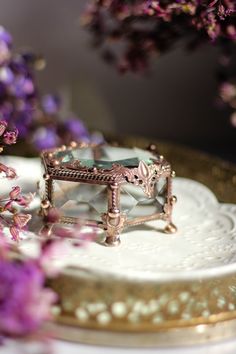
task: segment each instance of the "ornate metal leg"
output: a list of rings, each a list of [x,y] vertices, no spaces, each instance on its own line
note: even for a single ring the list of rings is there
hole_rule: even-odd
[[[171,222],[170,222],[165,226],[164,231],[164,232],[168,234],[172,234],[177,232],[177,227]]]
[[[120,243],[120,238],[119,233],[120,235],[121,230],[118,230],[120,222],[120,212],[118,211],[116,212],[108,212],[107,217],[107,225],[106,234],[105,245],[108,246],[118,246]]]
[[[43,176],[45,181],[45,198],[42,200],[41,205],[40,214],[42,215],[44,224],[41,229],[40,228],[39,234],[44,237],[50,237],[52,232],[53,223],[48,222],[48,218],[47,218],[49,210],[52,205],[53,182],[49,175],[47,174],[46,174]]]
[[[52,232],[53,224],[51,223],[45,223],[42,227],[39,232],[39,235],[43,237],[48,238],[51,236]]]
[[[121,232],[123,228],[125,219],[125,216],[121,214],[120,209],[120,188],[118,184],[113,184],[115,185],[109,185],[108,188],[108,211],[107,213],[103,215],[103,221],[105,222],[106,228],[106,234],[105,245],[108,246],[116,246],[120,244],[120,239],[119,235]]]
[[[46,219],[48,212],[52,204],[53,183],[53,182],[49,175],[45,173],[43,177],[45,181],[45,191],[44,198],[41,202],[41,207],[40,212],[44,219]]]
[[[169,176],[168,178],[167,187],[167,196],[168,200],[167,207],[167,222],[168,222],[165,228],[164,227],[164,232],[168,234],[172,234],[177,232],[177,228],[172,221],[172,214],[173,206],[177,201],[177,197],[172,195],[172,180]],[[171,175],[172,179],[175,175],[175,172],[173,170]]]

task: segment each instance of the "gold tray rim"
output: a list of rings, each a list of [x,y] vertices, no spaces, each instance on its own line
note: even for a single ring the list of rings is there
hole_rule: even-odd
[[[207,319],[194,312],[190,321],[183,322],[178,316],[173,323],[172,316],[168,312],[168,304],[161,310],[166,316],[164,322],[165,326],[141,323],[126,323],[113,317],[110,324],[102,325],[89,320],[85,323],[76,318],[74,312],[79,304],[75,302],[72,310],[66,310],[55,317],[55,323],[49,325],[54,326],[57,338],[89,344],[134,347],[146,347],[187,345],[224,339],[233,337],[236,332],[236,294],[229,294],[229,288],[234,287],[236,292],[236,273],[233,269],[230,274],[224,274],[220,276],[216,274],[206,279],[198,278],[198,289],[195,293],[192,289],[196,284],[196,279],[186,279],[178,281],[168,290],[165,286],[156,291],[163,295],[167,291],[173,292],[172,296],[179,296],[183,290],[191,292],[192,296],[197,303],[208,298],[212,287],[207,285],[209,278],[214,287],[219,287],[220,294],[215,300],[211,298],[211,314]],[[173,166],[179,176],[193,179],[204,184],[214,192],[220,202],[236,204],[236,166],[231,163],[187,147],[163,141],[152,141],[157,145],[160,152]],[[86,295],[92,302],[101,300],[109,288],[108,284],[103,283],[103,287],[95,297],[91,294],[91,289],[95,290],[97,286],[96,281],[83,286],[83,278],[74,285],[70,274],[66,271],[60,279],[50,284],[52,288],[58,292],[62,302],[69,299],[78,286],[82,286],[83,290],[78,299],[81,303],[85,300],[86,287],[90,287],[90,293]],[[122,302],[129,293],[128,285],[133,287],[133,292],[137,295],[136,302],[149,301],[155,294],[155,280],[153,284],[153,289],[149,289],[151,295],[148,299],[139,287],[139,282],[131,281],[126,279],[121,282],[123,286],[127,286],[127,291],[119,295]],[[149,139],[137,137],[109,137],[112,141],[117,140],[121,145],[130,146],[147,147],[150,143]],[[229,305],[235,306],[233,311],[226,308],[221,311],[216,302],[222,297],[227,299]],[[117,295],[114,289],[113,300],[117,301]],[[114,278],[113,285],[120,282]],[[152,285],[145,283],[146,288]],[[121,332],[125,327],[126,333]]]
[[[236,318],[228,320],[219,322],[212,324],[202,324],[190,327],[174,328],[168,330],[151,332],[115,332],[102,330],[83,328],[69,324],[47,323],[43,329],[47,332],[53,333],[54,338],[60,340],[89,345],[94,345],[104,347],[129,348],[160,348],[187,347],[193,345],[207,344],[234,338],[236,331]]]

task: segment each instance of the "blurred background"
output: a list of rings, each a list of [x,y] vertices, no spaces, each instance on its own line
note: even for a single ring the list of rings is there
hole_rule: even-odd
[[[231,127],[228,110],[219,110],[216,105],[217,87],[216,73],[218,66],[217,48],[210,46],[204,46],[196,52],[189,53],[179,47],[153,61],[150,74],[145,76],[139,76],[131,73],[121,76],[115,69],[104,62],[99,53],[90,44],[91,35],[80,25],[79,19],[86,5],[86,0],[42,0],[38,1],[26,0],[0,0],[0,24],[10,31],[13,36],[15,50],[28,48],[36,53],[44,55],[47,63],[46,69],[38,74],[38,81],[42,93],[55,92],[61,93],[66,103],[66,109],[76,112],[81,119],[85,121],[89,128],[100,130],[108,133],[141,135],[147,137],[169,140],[208,151],[236,162],[236,128]]]

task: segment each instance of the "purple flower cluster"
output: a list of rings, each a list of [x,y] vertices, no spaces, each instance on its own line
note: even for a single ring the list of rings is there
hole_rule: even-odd
[[[22,212],[22,208],[27,208],[35,196],[31,193],[27,195],[22,195],[21,190],[19,186],[13,186],[7,196],[0,196],[0,337],[11,336],[25,336],[37,331],[44,321],[51,318],[51,307],[57,301],[57,296],[52,290],[45,287],[46,278],[57,275],[59,270],[52,266],[52,259],[63,254],[67,245],[62,241],[68,237],[74,239],[74,245],[78,246],[82,246],[87,242],[95,238],[96,233],[94,232],[84,234],[81,230],[80,224],[71,229],[58,227],[53,232],[55,238],[45,241],[41,240],[40,249],[41,251],[38,257],[33,259],[20,259],[14,258],[11,252],[11,245],[7,241],[5,235],[6,229],[8,229],[14,241],[19,241],[21,232],[25,230],[27,224],[31,218],[31,214],[26,214]],[[17,130],[8,130],[8,123],[2,120],[0,123],[0,152],[7,145],[11,145],[16,143],[18,132]],[[12,179],[16,177],[16,171],[12,168],[0,163],[0,176]],[[50,222],[56,222],[59,218],[59,212],[55,209],[53,215],[49,215]],[[77,126],[71,127],[75,130]]]
[[[235,14],[236,8],[236,4],[235,0],[212,0],[208,1],[190,0],[129,0],[125,1],[115,0],[100,0],[96,1],[92,1],[84,16],[84,22],[94,35],[96,45],[104,45],[103,51],[105,59],[109,61],[116,62],[122,72],[129,70],[134,71],[141,71],[147,68],[150,56],[154,53],[164,52],[180,39],[187,37],[191,43],[191,46],[196,46],[200,39],[202,41],[210,40],[215,42],[224,39],[231,41],[236,41],[236,19]],[[114,50],[112,50],[113,44],[117,40],[122,41],[125,46],[125,51],[123,55],[117,57]]]
[[[22,210],[28,207],[34,197],[32,193],[23,195],[19,186],[14,186],[8,194],[0,197],[0,338],[6,336],[21,336],[28,335],[38,330],[44,321],[51,318],[51,307],[57,300],[56,294],[45,286],[47,277],[57,275],[57,269],[53,269],[51,259],[65,250],[65,245],[62,239],[70,237],[76,239],[76,246],[80,246],[94,237],[95,233],[84,235],[78,225],[70,231],[62,228],[57,227],[56,234],[57,238],[41,243],[41,251],[38,257],[34,259],[19,259],[11,254],[11,245],[6,241],[5,232],[8,228],[13,240],[19,241],[21,232],[25,229],[32,215],[23,213]],[[32,73],[34,58],[29,55],[13,56],[11,52],[12,40],[10,34],[0,27],[0,152],[2,152],[5,146],[15,144],[18,137],[32,139],[38,149],[51,147],[70,139],[90,139],[89,133],[81,122],[75,118],[71,118],[58,124],[58,117],[61,103],[59,97],[50,95],[43,97],[42,102],[37,98],[35,84]],[[15,169],[0,163],[0,176],[4,178],[13,179],[17,176]]]
[[[15,261],[8,259],[0,259],[0,335],[9,336],[18,336],[27,335],[38,329],[42,322],[50,317],[50,308],[56,299],[56,295],[49,289],[45,288],[45,275],[39,266],[36,261],[29,260],[25,261]]]
[[[230,119],[231,121],[232,126],[236,128],[236,82],[224,81],[220,86],[220,92],[219,90],[220,96],[220,97],[223,103],[230,107],[232,111]]]
[[[43,68],[44,64],[43,59],[30,53],[14,54],[12,50],[13,45],[11,35],[2,27],[0,27],[0,123],[2,118],[12,127],[16,128],[19,133],[19,138],[24,139],[33,144],[37,150],[53,147],[67,143],[72,140],[90,140],[90,135],[81,120],[76,117],[61,117],[60,111],[62,104],[61,99],[56,95],[46,95],[41,98],[39,92],[34,76],[35,70]],[[14,135],[6,133],[5,140],[9,141],[14,140]]]
[[[60,97],[56,95],[46,95],[42,97],[40,106],[35,114],[35,117],[37,114],[37,126],[35,118],[34,130],[32,136],[32,141],[35,147],[39,150],[50,148],[52,148],[59,145],[66,144],[73,140],[87,141],[91,139],[91,137],[83,122],[74,116],[69,116],[63,119],[60,115],[60,112],[62,104]]]
[[[18,136],[18,131],[17,129],[9,131],[7,128],[8,128],[8,124],[6,121],[2,120],[0,120],[0,152],[2,152],[4,146],[9,145],[15,144]]]
[[[36,88],[33,76],[33,68],[36,58],[30,55],[13,55],[12,50],[12,36],[2,27],[0,27],[0,112],[2,117],[13,126],[18,129],[20,136],[25,137],[32,122],[35,105],[36,95]]]
[[[53,232],[53,237],[49,239],[41,239],[39,254],[37,257],[30,259],[25,257],[20,260],[13,257],[9,243],[2,236],[0,230],[0,337],[12,337],[29,335],[36,331],[40,328],[44,321],[52,319],[52,306],[59,301],[57,294],[50,289],[46,287],[46,279],[59,275],[60,267],[52,262],[55,258],[65,255],[66,248],[72,246],[71,242],[66,242],[65,239],[69,238],[73,240],[74,247],[83,247],[97,236],[95,231],[88,233],[82,233],[80,224],[75,227],[67,228],[58,226]],[[56,221],[58,216],[58,211],[54,210],[54,216],[49,219]]]
[[[220,69],[220,98],[228,105],[235,110],[235,93],[236,85],[233,81],[235,75],[233,73],[235,69],[229,68],[236,41],[236,0],[129,0],[125,1],[117,0],[92,0],[83,17],[84,25],[93,33],[94,46],[101,47],[104,59],[108,62],[116,65],[121,73],[129,71],[138,72],[144,72],[149,66],[149,61],[152,56],[161,54],[172,48],[177,43],[183,43],[184,38],[187,49],[193,50],[203,43],[209,42],[215,45],[219,46],[222,65]],[[236,112],[231,115],[231,121],[236,127]],[[230,94],[226,97],[225,92],[229,93],[230,86]],[[124,48],[121,52],[118,48]]]
[[[2,237],[3,231],[7,226],[11,234],[13,240],[18,241],[20,237],[20,232],[24,230],[29,220],[31,219],[31,215],[22,213],[19,209],[19,207],[23,208],[27,208],[33,199],[34,195],[33,194],[23,195],[21,194],[21,190],[19,186],[14,186],[7,197],[0,197],[0,237]],[[15,144],[18,134],[18,130],[10,131],[8,129],[8,123],[5,121],[0,121],[0,152],[4,151],[3,150],[4,146],[9,145]],[[10,167],[0,163],[0,173],[1,177],[5,177],[9,179],[14,179],[16,176],[16,172],[14,168]]]
[[[29,205],[33,198],[33,194],[26,195],[22,195],[20,187],[14,186],[7,196],[0,196],[0,337],[7,336],[20,336],[29,334],[38,328],[45,319],[49,318],[50,311],[50,307],[56,299],[55,294],[44,286],[45,280],[45,275],[40,266],[40,262],[37,260],[16,261],[11,258],[10,247],[5,238],[5,229],[9,230],[13,240],[18,241],[20,237],[20,232],[25,229],[28,222],[31,218],[31,214],[24,214],[19,208],[24,209]],[[16,143],[18,132],[17,130],[8,130],[8,123],[2,120],[0,123],[0,152],[7,145],[11,145]],[[16,178],[16,171],[12,168],[0,163],[0,175],[9,179]]]

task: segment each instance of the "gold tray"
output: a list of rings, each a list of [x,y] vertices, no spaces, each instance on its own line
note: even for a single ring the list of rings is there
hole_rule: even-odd
[[[212,272],[207,276],[187,277],[172,279],[168,278],[160,280],[143,278],[143,281],[113,274],[108,275],[85,267],[70,267],[64,269],[56,279],[48,280],[48,285],[57,292],[59,299],[59,304],[51,309],[55,320],[47,325],[53,332],[57,338],[99,345],[142,347],[184,345],[232,337],[235,333],[236,327],[236,270],[224,272]],[[156,144],[160,153],[164,155],[171,163],[178,176],[189,178],[202,183],[214,192],[220,202],[227,203],[236,203],[236,167],[231,164],[197,151],[160,140]],[[123,145],[143,147],[147,147],[151,141],[141,138],[129,137],[115,140]],[[236,205],[232,211],[236,213]]]
[[[235,333],[236,327],[236,272],[219,276],[215,274],[210,278],[157,282],[149,281],[142,283],[115,277],[98,277],[86,270],[68,268],[56,279],[49,281],[49,285],[59,294],[60,303],[53,310],[55,317],[54,323],[49,324],[57,337],[66,340],[102,345],[145,347],[199,343],[206,341],[232,337]],[[222,203],[236,203],[236,166],[195,150],[162,141],[156,143],[160,153],[164,155],[171,163],[178,176],[191,178],[204,184],[210,188]],[[148,143],[147,139],[129,137],[122,140],[122,144],[129,146],[147,147]],[[129,315],[132,308],[132,316]]]

